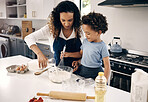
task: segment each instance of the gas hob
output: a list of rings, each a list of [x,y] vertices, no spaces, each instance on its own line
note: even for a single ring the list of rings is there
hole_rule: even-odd
[[[144,67],[148,68],[148,53],[144,52],[135,51],[131,50],[129,50],[127,54],[123,54],[119,56],[115,56],[112,54],[110,54],[110,60],[121,62],[133,65]],[[135,53],[136,52],[138,53]]]

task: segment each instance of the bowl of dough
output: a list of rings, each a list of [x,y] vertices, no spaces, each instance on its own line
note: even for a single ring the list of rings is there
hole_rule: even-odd
[[[62,82],[71,78],[71,73],[72,75],[73,69],[71,67],[67,66],[57,66],[59,67],[55,66],[54,67],[50,67],[48,70],[48,76],[51,82],[57,83],[61,84]]]

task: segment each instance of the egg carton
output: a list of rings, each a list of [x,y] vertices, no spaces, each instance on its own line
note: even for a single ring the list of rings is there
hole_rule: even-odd
[[[28,71],[29,71],[28,67],[24,65],[12,65],[6,68],[9,73],[14,73],[23,74],[27,72]]]

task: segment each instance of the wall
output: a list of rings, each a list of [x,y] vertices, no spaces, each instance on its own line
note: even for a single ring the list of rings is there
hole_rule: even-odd
[[[107,34],[102,35],[102,39],[108,44],[112,39],[114,36],[118,36],[121,38],[122,42],[122,47],[129,49],[137,50],[142,51],[148,52],[148,16],[148,7],[143,7],[125,8],[120,8],[108,7],[102,6],[104,7],[97,6],[98,2],[98,0],[91,0],[91,11],[99,12],[106,16],[109,26],[109,30],[105,33]]]
[[[21,30],[22,24],[22,20],[20,19],[0,19],[0,28],[2,24],[5,23],[9,24],[10,25],[14,25],[14,24],[20,27]],[[30,20],[28,21],[32,21],[32,27],[36,29],[34,30],[37,30],[41,28],[42,27],[47,24],[48,21],[46,20]],[[56,7],[58,3],[62,1],[66,1],[64,0],[55,0],[54,3],[54,4]],[[71,0],[69,1],[73,1],[75,0]]]
[[[10,25],[15,25],[19,26],[20,30],[22,26],[22,20],[20,19],[3,19],[1,20],[0,18],[0,25],[4,23],[6,23]],[[36,29],[34,30],[37,30],[41,28],[42,27],[47,24],[47,20],[26,20],[28,21],[32,21],[32,27]]]

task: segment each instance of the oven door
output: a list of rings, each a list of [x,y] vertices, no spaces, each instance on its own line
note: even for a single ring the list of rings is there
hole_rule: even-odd
[[[127,74],[121,73],[116,71],[112,71],[112,78],[110,82],[110,86],[112,86],[119,89],[130,92],[131,80],[131,76]]]
[[[122,90],[130,92],[131,82],[131,75],[134,71],[135,68],[132,66],[121,62],[111,61],[110,60],[112,72],[112,78],[110,82],[110,85],[114,87],[118,88]]]

